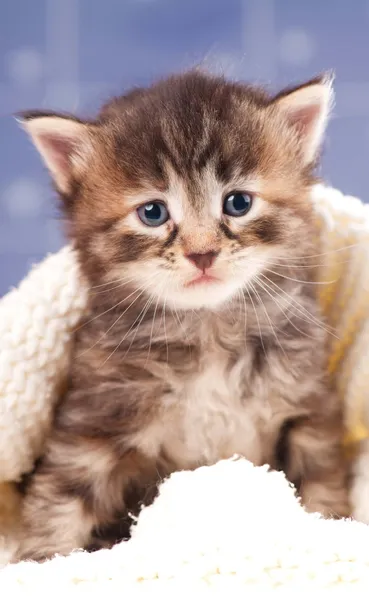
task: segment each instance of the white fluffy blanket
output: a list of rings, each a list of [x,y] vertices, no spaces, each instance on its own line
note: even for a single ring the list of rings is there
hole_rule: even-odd
[[[281,473],[268,472],[267,467],[255,467],[244,459],[223,461],[212,467],[203,467],[193,472],[176,473],[162,485],[160,495],[153,505],[142,510],[130,541],[119,544],[112,549],[91,554],[76,552],[67,557],[57,557],[45,564],[21,563],[0,570],[0,590],[6,590],[8,598],[28,598],[34,594],[42,598],[52,590],[60,597],[83,598],[85,594],[92,599],[107,595],[109,599],[159,597],[169,598],[246,597],[245,593],[263,592],[263,596],[282,592],[285,599],[287,593],[335,592],[333,597],[338,598],[338,593],[353,588],[368,595],[369,586],[369,530],[367,525],[348,521],[335,522],[307,514],[297,501],[291,488]]]
[[[226,462],[191,473],[175,474],[164,484],[155,505],[142,511],[131,541],[92,555],[78,553],[40,565],[25,563],[7,566],[0,571],[0,589],[12,590],[18,587],[29,597],[32,589],[46,590],[55,585],[58,589],[86,591],[90,595],[106,590],[113,597],[140,594],[145,590],[174,595],[199,591],[203,598],[206,591],[235,594],[253,586],[265,590],[323,588],[335,584],[342,590],[346,585],[369,588],[369,531],[366,526],[353,522],[331,522],[307,515],[298,504],[283,477],[240,460]],[[54,403],[68,367],[71,335],[86,305],[86,287],[78,270],[73,249],[68,246],[36,267],[20,285],[0,301],[0,483],[14,481],[31,468],[43,445]],[[346,409],[347,441],[350,449],[358,450],[352,496],[355,516],[369,523],[369,444],[368,440],[369,340],[369,207],[333,189],[317,185],[312,196],[320,232],[321,252],[316,258],[320,268],[322,309],[338,335],[331,340],[330,371]],[[16,522],[6,515],[16,496],[9,495],[9,486],[0,485],[0,525],[8,534],[3,544],[3,563],[16,541]]]

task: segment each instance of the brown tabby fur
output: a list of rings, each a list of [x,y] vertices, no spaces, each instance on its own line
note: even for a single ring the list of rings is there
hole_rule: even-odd
[[[315,287],[317,255],[312,207],[307,198],[314,180],[314,164],[304,165],[297,133],[283,118],[274,99],[262,90],[192,71],[110,101],[87,127],[92,146],[87,165],[74,168],[68,188],[60,190],[68,223],[68,230],[89,285],[89,309],[76,334],[67,392],[59,402],[46,449],[27,488],[24,506],[25,537],[19,557],[40,560],[55,553],[67,553],[78,547],[87,547],[118,519],[124,524],[127,511],[152,500],[157,482],[176,469],[192,469],[239,453],[259,465],[266,463],[285,470],[290,480],[296,484],[306,507],[333,516],[347,515],[346,466],[341,453],[342,410],[325,377],[327,331],[319,311]],[[223,278],[252,278],[217,302],[221,284],[208,287],[191,301],[191,292],[180,286],[183,269],[192,269],[183,254],[217,251],[215,267]],[[209,209],[210,197],[217,185],[222,190],[244,189],[249,179],[263,201],[263,210],[242,221],[225,216],[215,218]],[[176,224],[169,220],[158,233],[128,220],[147,192],[146,202],[170,191],[182,201],[183,220]],[[254,276],[253,266],[258,259],[262,264]],[[27,113],[25,119],[36,119],[40,113]],[[279,452],[284,431],[283,454]]]

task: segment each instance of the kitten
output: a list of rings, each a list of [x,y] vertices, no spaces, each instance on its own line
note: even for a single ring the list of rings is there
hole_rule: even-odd
[[[22,121],[50,172],[64,207],[70,236],[89,287],[89,309],[76,334],[68,390],[59,403],[44,454],[29,485],[24,504],[25,537],[20,557],[38,559],[90,545],[95,531],[103,531],[128,510],[153,499],[157,482],[175,470],[190,469],[239,454],[259,465],[267,463],[278,469],[278,448],[282,432],[286,431],[284,468],[290,481],[296,484],[307,509],[334,516],[348,516],[345,462],[341,450],[342,422],[341,407],[326,378],[326,327],[319,312],[315,283],[318,248],[313,213],[308,197],[315,180],[314,169],[332,101],[332,81],[324,76],[272,97],[265,90],[193,71],[132,92],[108,102],[94,121],[84,121],[72,116],[38,112],[24,113]]]

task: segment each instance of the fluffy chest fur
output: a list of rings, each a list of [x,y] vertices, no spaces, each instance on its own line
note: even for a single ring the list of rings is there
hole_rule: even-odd
[[[260,343],[250,317],[250,337],[242,329],[218,317],[215,336],[212,322],[204,323],[196,335],[198,339],[197,352],[191,358],[191,353],[173,363],[167,363],[164,377],[170,385],[156,399],[157,411],[154,418],[130,438],[132,444],[146,455],[155,459],[165,455],[177,468],[192,468],[202,464],[210,464],[238,453],[256,464],[274,463],[275,448],[283,422],[302,413],[303,409],[299,401],[305,394],[309,394],[318,383],[316,377],[302,381],[296,390],[297,379],[303,372],[303,362],[313,351],[312,343],[300,343],[298,350],[292,351],[291,340],[283,336],[276,339],[265,323],[263,347]],[[158,363],[156,371],[159,379],[161,369]],[[260,314],[259,324],[264,322]]]
[[[316,342],[323,338],[324,331],[298,313],[282,313],[271,300],[259,305],[256,297],[253,305],[247,307],[235,301],[223,311],[196,315],[185,313],[179,316],[168,312],[164,321],[161,314],[150,314],[135,328],[130,328],[134,317],[128,314],[127,321],[120,320],[113,329],[114,336],[101,336],[116,322],[116,316],[110,312],[103,316],[99,326],[96,320],[82,327],[77,338],[76,359],[72,369],[71,388],[60,407],[57,417],[57,426],[67,427],[78,435],[98,437],[119,451],[132,447],[152,461],[169,463],[170,469],[191,468],[201,464],[210,464],[235,454],[243,455],[256,464],[274,463],[275,448],[284,422],[302,415],[306,408],[304,402],[319,393],[325,365],[324,345]],[[298,304],[311,314],[316,310],[315,300],[311,296],[296,294]]]
[[[261,455],[260,424],[271,412],[267,403],[256,406],[255,398],[249,397],[246,402],[245,378],[243,374],[247,365],[247,358],[240,357],[230,369],[226,357],[219,353],[210,354],[201,369],[186,380],[171,394],[162,399],[167,414],[164,419],[166,432],[163,442],[164,451],[172,457],[178,465],[185,468],[201,464],[210,464],[237,453],[246,456],[255,463],[260,462]]]

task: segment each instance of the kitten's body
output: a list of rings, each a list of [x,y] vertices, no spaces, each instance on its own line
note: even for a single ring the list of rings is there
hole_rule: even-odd
[[[105,424],[108,440],[116,435],[119,447],[123,428],[125,435],[124,442],[156,460],[167,457],[177,469],[193,468],[201,464],[208,464],[236,453],[243,454],[258,465],[267,462],[275,464],[275,449],[281,426],[288,419],[303,415],[305,411],[300,399],[319,393],[324,371],[325,355],[320,326],[290,314],[276,314],[276,307],[270,299],[253,299],[256,315],[248,297],[246,306],[243,298],[237,298],[223,310],[184,313],[158,309],[153,321],[154,306],[148,311],[142,322],[127,335],[132,323],[143,307],[139,305],[125,323],[117,326],[113,336],[90,349],[116,319],[113,313],[83,327],[78,337],[76,352],[82,354],[72,371],[76,376],[78,388],[90,387],[90,393],[98,397],[96,411],[90,401],[87,416],[84,407],[68,394],[59,412],[58,421],[70,420],[73,413],[82,417],[80,433],[87,436],[101,435]],[[315,311],[314,301],[295,288],[292,292],[294,300],[310,312]],[[118,396],[126,399],[117,405],[116,392],[109,398],[109,381],[112,392],[117,387]],[[293,324],[301,330],[298,342]],[[99,402],[104,394],[104,408]],[[261,344],[259,326],[262,333]]]
[[[317,249],[312,209],[307,199],[313,180],[312,165],[301,149],[298,133],[285,122],[274,103],[259,91],[193,73],[109,104],[98,121],[89,125],[71,121],[67,149],[77,149],[80,129],[93,128],[84,144],[89,161],[78,147],[78,161],[60,161],[60,142],[67,143],[58,128],[47,140],[46,160],[65,203],[82,268],[91,286],[89,312],[77,332],[68,390],[58,405],[50,438],[25,500],[24,514],[27,531],[20,556],[37,558],[91,544],[93,530],[102,530],[139,501],[151,501],[157,482],[174,470],[192,468],[240,453],[255,463],[279,467],[277,450],[284,428],[290,426],[283,465],[290,480],[296,483],[308,508],[330,514],[347,515],[346,471],[340,448],[342,423],[340,407],[326,380],[326,330],[319,313],[314,284]],[[169,205],[171,220],[152,231],[146,231],[135,217],[134,207],[159,196]],[[249,215],[236,220],[221,216],[222,197],[233,189],[252,190],[256,197]],[[214,279],[197,284],[195,268],[185,261],[212,253],[211,266],[200,270]],[[61,118],[28,115],[31,124],[43,119],[42,132],[50,121]],[[42,152],[45,140],[36,140]]]

